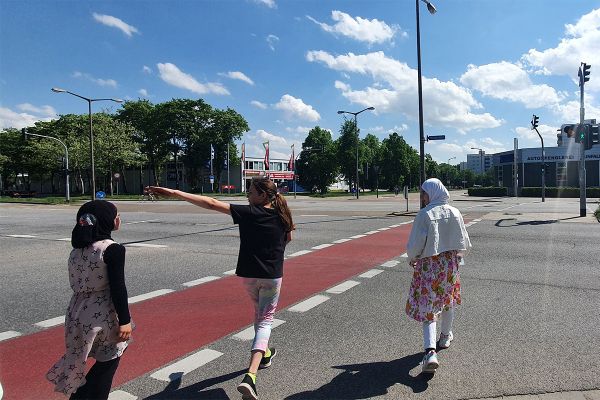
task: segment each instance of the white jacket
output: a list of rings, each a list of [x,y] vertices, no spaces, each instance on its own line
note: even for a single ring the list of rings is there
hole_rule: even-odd
[[[429,257],[448,251],[455,250],[465,253],[472,247],[469,236],[466,230],[462,216],[459,210],[447,204],[441,204],[431,204],[420,210],[415,218],[407,246],[408,261],[415,259]]]

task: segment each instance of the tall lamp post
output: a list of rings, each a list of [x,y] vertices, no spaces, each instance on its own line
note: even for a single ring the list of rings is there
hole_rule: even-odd
[[[418,72],[418,94],[419,116],[420,149],[420,187],[425,180],[425,152],[424,148],[425,142],[423,115],[422,84],[421,52],[420,43],[420,30],[419,7],[419,1],[426,3],[428,11],[433,14],[437,11],[433,4],[426,0],[416,0],[416,18],[417,40],[417,50]]]
[[[358,155],[359,141],[359,137],[357,123],[357,115],[365,111],[370,110],[374,110],[374,107],[369,107],[357,112],[342,111],[344,110],[337,111],[338,114],[350,114],[354,116],[354,124],[356,135],[357,140],[356,151],[356,182],[355,180],[356,195],[357,201],[359,198],[359,160]]]
[[[448,161],[448,165],[450,168],[450,161],[457,158],[456,157],[456,156],[449,158]],[[450,178],[449,174],[447,178],[448,184],[450,187]]]
[[[93,132],[92,123],[92,113],[91,108],[92,102],[99,101],[111,101],[121,103],[124,101],[122,99],[110,98],[100,98],[94,99],[88,98],[64,89],[56,88],[52,88],[51,90],[56,93],[67,93],[82,99],[88,102],[89,128],[90,152],[91,174],[91,199],[94,200],[96,199],[95,169],[94,158]]]
[[[483,184],[484,165],[483,163],[483,148],[471,147],[471,149],[479,150],[480,161],[480,165],[482,177],[482,186]]]

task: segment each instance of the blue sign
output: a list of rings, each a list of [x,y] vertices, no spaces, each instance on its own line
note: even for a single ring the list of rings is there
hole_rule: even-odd
[[[214,175],[210,175],[209,178],[210,183],[213,184],[214,182],[214,177],[215,179]]]
[[[101,191],[97,191],[96,194],[96,198],[98,199],[102,199],[106,197],[106,196],[105,192]]]

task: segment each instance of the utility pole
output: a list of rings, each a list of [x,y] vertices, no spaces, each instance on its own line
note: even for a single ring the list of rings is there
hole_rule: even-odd
[[[537,128],[539,123],[539,117],[534,114],[532,118],[531,125],[532,123],[532,129],[534,129],[538,135],[541,141],[542,151],[542,165],[541,172],[542,174],[541,178],[542,184],[542,202],[545,202],[545,153],[543,137],[542,137]]]
[[[586,180],[585,157],[585,142],[583,139],[580,144],[579,176],[580,194],[580,217],[586,217]],[[579,130],[585,129],[584,124],[585,111],[584,106],[584,86],[585,82],[589,81],[590,70],[591,66],[582,62],[578,72],[580,91],[580,123],[578,133],[575,133],[579,135]]]

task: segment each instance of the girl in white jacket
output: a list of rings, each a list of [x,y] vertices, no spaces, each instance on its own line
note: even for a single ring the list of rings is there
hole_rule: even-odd
[[[472,247],[460,211],[448,204],[449,196],[448,191],[438,179],[432,178],[425,181],[422,186],[421,201],[424,206],[415,218],[407,246],[407,252],[410,265],[415,269],[406,306],[406,312],[411,318],[423,323],[423,332],[425,353],[422,365],[422,372],[435,372],[439,365],[436,352],[436,322],[441,314],[441,333],[438,346],[443,349],[448,348],[453,338],[452,325],[454,314],[454,306],[461,303],[459,269],[462,256]]]

